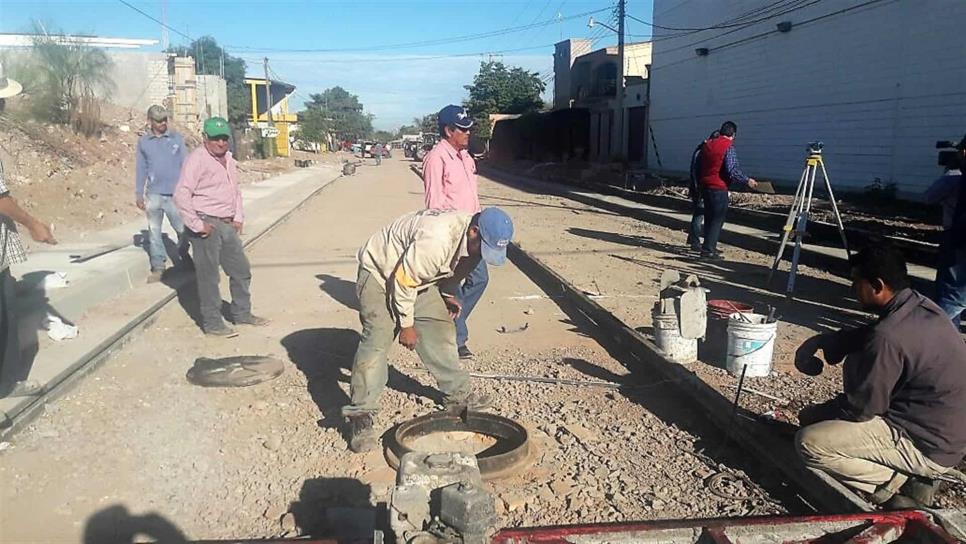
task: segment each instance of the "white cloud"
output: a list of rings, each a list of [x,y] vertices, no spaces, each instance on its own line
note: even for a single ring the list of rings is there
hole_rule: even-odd
[[[375,116],[374,126],[379,129],[391,129],[410,122],[412,118],[436,111],[447,104],[461,102],[466,96],[464,85],[471,83],[482,59],[477,57],[428,58],[414,61],[412,55],[339,55],[324,53],[293,53],[270,57],[270,66],[277,76],[298,87],[291,103],[295,109],[301,109],[308,95],[338,85],[359,96],[367,111]],[[552,52],[545,55],[505,56],[501,60],[509,66],[518,66],[532,71],[545,73],[552,68]]]

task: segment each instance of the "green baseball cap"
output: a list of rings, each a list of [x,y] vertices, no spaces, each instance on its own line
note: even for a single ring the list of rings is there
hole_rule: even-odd
[[[210,138],[221,136],[230,136],[230,128],[227,121],[221,117],[213,117],[206,120],[203,125],[203,133]]]

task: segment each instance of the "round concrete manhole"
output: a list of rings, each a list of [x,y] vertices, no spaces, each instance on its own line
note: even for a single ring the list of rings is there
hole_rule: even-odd
[[[204,357],[196,359],[193,366],[188,370],[186,377],[188,381],[196,385],[207,387],[243,387],[253,385],[274,379],[283,373],[284,367],[281,360],[267,356],[249,356],[245,355],[213,359]]]
[[[398,469],[399,459],[407,453],[414,451],[429,453],[456,452],[476,455],[482,478],[488,480],[511,476],[529,464],[532,458],[528,431],[522,425],[508,418],[488,413],[464,411],[460,413],[447,411],[425,415],[401,424],[387,436],[386,457],[391,466]]]

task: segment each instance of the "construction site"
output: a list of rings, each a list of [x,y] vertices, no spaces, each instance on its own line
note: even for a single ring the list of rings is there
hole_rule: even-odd
[[[926,72],[896,76],[904,95],[852,103],[845,84],[834,103],[776,106],[789,90],[754,81],[751,98],[727,86],[696,99],[692,62],[719,62],[717,74],[743,67],[725,55],[755,40],[796,39],[825,23],[859,16],[890,26],[901,10],[913,30],[940,20],[892,0],[849,0],[846,7],[796,1],[712,7],[704,14],[684,0],[654,0],[647,15],[625,1],[543,22],[507,25],[509,33],[545,27],[559,31],[548,75],[500,69],[491,54],[479,72],[522,74],[534,83],[537,108],[521,113],[472,112],[482,75],[464,87],[470,96],[414,123],[411,134],[375,137],[374,115],[340,85],[315,94],[297,112],[295,79],[283,80],[266,56],[249,76],[243,62],[219,49],[221,67],[201,66],[204,53],[169,47],[167,2],[160,19],[127,2],[128,13],[164,27],[164,50],[114,53],[113,76],[120,84],[114,99],[87,95],[63,106],[70,120],[57,122],[36,117],[42,92],[7,77],[2,67],[26,58],[28,43],[42,38],[0,33],[0,543],[397,543],[399,544],[642,543],[966,543],[966,450],[945,465],[901,424],[912,410],[933,409],[966,395],[954,382],[926,384],[914,381],[925,363],[953,369],[943,377],[956,380],[965,336],[959,315],[949,321],[935,294],[955,237],[948,216],[966,208],[922,200],[925,176],[962,176],[949,161],[966,159],[966,139],[903,147],[904,138],[956,134],[965,118],[936,113],[949,105],[917,93]],[[900,297],[913,297],[942,334],[922,333],[915,346],[953,346],[925,362],[899,348],[901,372],[877,399],[887,407],[867,418],[848,412],[857,384],[884,364],[867,333],[837,359],[830,344],[805,352],[815,341],[845,332],[883,330]],[[858,425],[880,420],[891,435],[868,447],[867,462],[892,474],[872,484],[809,459],[804,435],[831,420]],[[165,146],[158,156],[185,154],[164,197],[182,219],[181,231],[169,215],[160,235],[145,219],[144,199],[161,172],[146,146]],[[467,376],[469,394],[456,398],[439,371],[425,297],[448,310],[441,357]],[[859,255],[876,246],[901,255],[902,289],[891,290],[892,276],[865,278]],[[449,221],[445,262],[420,277],[426,246],[443,236],[422,222],[411,234],[400,221]],[[806,139],[798,128],[778,139],[763,130],[795,108],[809,109],[808,133],[829,134],[828,142]],[[391,264],[375,305],[365,295],[369,260],[380,258]],[[856,137],[881,125],[869,121],[887,101],[894,133],[880,145]],[[78,35],[84,47],[149,47],[156,41]],[[714,181],[726,183],[719,241],[711,243]],[[385,391],[364,370],[366,349],[384,354]],[[374,346],[376,312],[384,312],[392,324],[391,347]],[[461,297],[482,263],[485,292],[469,304]],[[491,244],[490,210],[507,216],[508,235]],[[652,31],[646,41],[624,42],[630,18]],[[590,28],[587,37],[563,39],[564,20]],[[5,382],[15,356],[25,372],[11,387]],[[838,405],[837,416],[811,420],[811,409]],[[376,390],[376,409],[361,404],[360,392]],[[354,137],[348,118],[370,123]],[[887,298],[873,307],[866,284]],[[16,234],[26,253],[18,260],[11,241]],[[879,452],[907,448],[899,462]],[[731,143],[735,138],[743,160],[740,173]],[[540,101],[545,84],[553,86],[553,100]],[[304,54],[295,45],[268,54]],[[211,240],[225,240],[210,261]],[[440,190],[453,206],[432,202]],[[939,422],[926,431],[945,439]],[[240,78],[225,64],[242,63]]]

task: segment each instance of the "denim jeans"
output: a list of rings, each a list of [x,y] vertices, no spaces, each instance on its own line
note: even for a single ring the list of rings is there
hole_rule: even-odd
[[[715,190],[706,188],[702,190],[702,196],[704,207],[704,242],[702,248],[702,252],[707,253],[713,253],[717,251],[717,246],[724,223],[729,201],[729,194],[727,190]]]
[[[692,214],[689,231],[686,243],[693,249],[700,249],[701,243],[704,219],[705,212],[703,203],[700,196],[692,201]]]
[[[193,252],[203,329],[207,331],[223,327],[224,323],[221,312],[222,300],[219,288],[220,278],[219,266],[229,278],[229,286],[231,297],[230,313],[233,320],[251,316],[251,301],[250,286],[252,277],[251,268],[240,237],[232,225],[213,218],[205,218],[204,221],[215,228],[206,238],[192,232],[185,238],[190,238]]]
[[[389,310],[385,288],[372,278],[371,273],[359,267],[356,289],[359,301],[362,330],[360,342],[354,357],[350,381],[350,404],[343,407],[342,412],[345,417],[378,411],[380,398],[388,379],[388,353],[398,332],[396,320]],[[415,327],[419,336],[415,349],[424,365],[429,369],[437,381],[440,391],[449,398],[458,399],[465,398],[469,391],[469,375],[461,366],[457,354],[453,324],[438,288],[430,287],[417,294],[414,309]]]
[[[466,321],[475,306],[481,298],[485,290],[488,283],[488,271],[486,263],[481,259],[479,263],[470,273],[462,284],[457,295],[458,300],[462,308],[460,315],[455,321],[456,327],[456,340],[458,348],[466,345],[468,338],[468,332]]]
[[[149,253],[150,265],[152,270],[163,268],[167,257],[162,235],[162,220],[166,216],[171,227],[176,231],[178,239],[178,256],[184,256],[187,252],[187,241],[184,235],[184,226],[183,221],[175,206],[173,196],[150,193],[145,196],[145,209],[148,220],[149,246]]]
[[[966,309],[966,247],[961,247],[957,249],[951,249],[952,243],[945,239],[939,249],[940,260],[937,267],[936,286],[936,303],[950,318],[956,327],[960,327],[960,320],[963,313]]]

